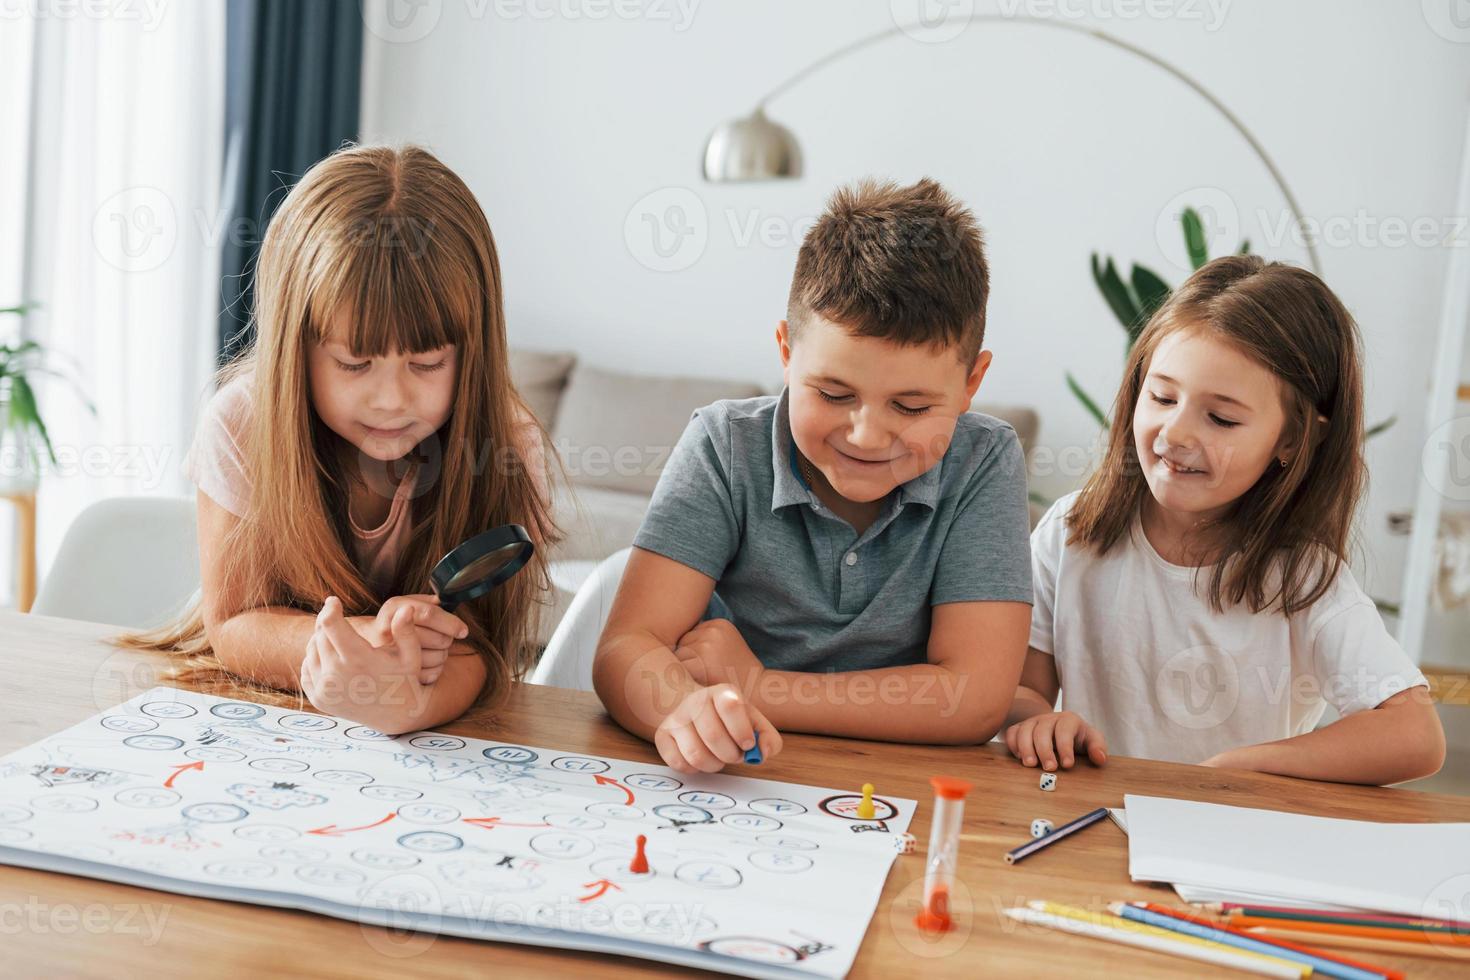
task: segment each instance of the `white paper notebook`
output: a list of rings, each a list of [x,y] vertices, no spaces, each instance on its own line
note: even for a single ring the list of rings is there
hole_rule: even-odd
[[[1128,795],[1124,797],[1129,835],[1129,870],[1133,880],[1180,883],[1199,893],[1222,892],[1248,893],[1266,899],[1339,906],[1411,916],[1462,918],[1462,903],[1470,889],[1470,823],[1386,823],[1328,818],[1180,800]]]

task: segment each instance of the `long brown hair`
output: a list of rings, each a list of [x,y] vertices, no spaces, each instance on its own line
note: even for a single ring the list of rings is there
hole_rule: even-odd
[[[1149,492],[1135,449],[1132,421],[1152,356],[1164,338],[1180,330],[1202,331],[1230,343],[1274,373],[1282,381],[1286,437],[1295,448],[1286,467],[1271,466],[1209,531],[1221,544],[1208,587],[1208,600],[1217,611],[1244,602],[1253,613],[1276,606],[1286,615],[1308,607],[1324,595],[1347,557],[1355,512],[1367,480],[1362,453],[1362,388],[1359,333],[1351,315],[1323,281],[1309,271],[1253,256],[1230,256],[1213,260],[1195,272],[1153,315],[1131,352],[1115,402],[1105,456],[1068,513],[1069,541],[1104,554],[1128,533]]]
[[[487,219],[467,185],[422,147],[355,146],[337,152],[314,165],[287,195],[266,230],[256,271],[255,341],[218,378],[250,385],[252,408],[241,448],[253,483],[247,516],[238,522],[225,545],[225,594],[247,596],[245,608],[282,605],[316,612],[329,594],[340,597],[347,615],[374,615],[385,596],[376,595],[350,557],[347,501],[359,455],[321,421],[311,405],[306,355],[341,318],[351,325],[344,341],[356,357],[377,357],[389,352],[421,353],[456,344],[457,368],[453,406],[445,424],[408,455],[415,477],[410,541],[399,560],[393,594],[427,593],[432,565],[456,544],[495,525],[521,523],[539,543],[532,564],[491,593],[456,608],[489,672],[484,695],[499,696],[532,664],[539,608],[551,593],[545,553],[560,535],[517,447],[518,416],[532,418],[510,380],[498,255]],[[119,637],[123,646],[168,651],[186,658],[174,675],[214,691],[256,686],[229,674],[213,655],[197,597],[176,621],[151,632]]]

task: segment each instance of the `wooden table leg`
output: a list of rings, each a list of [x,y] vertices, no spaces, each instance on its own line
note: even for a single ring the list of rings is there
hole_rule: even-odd
[[[16,568],[16,594],[17,610],[28,613],[34,601],[36,592],[36,496],[34,492],[3,495],[15,506],[17,515]]]

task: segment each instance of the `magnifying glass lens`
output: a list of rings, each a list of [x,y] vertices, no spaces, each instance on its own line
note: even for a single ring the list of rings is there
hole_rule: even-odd
[[[475,559],[454,575],[446,584],[446,590],[458,591],[466,589],[492,576],[521,553],[522,545],[516,544],[503,547]]]

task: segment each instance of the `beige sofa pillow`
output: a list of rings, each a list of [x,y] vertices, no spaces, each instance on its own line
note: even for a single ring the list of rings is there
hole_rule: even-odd
[[[562,457],[572,484],[651,495],[667,459],[696,409],[718,400],[747,398],[764,394],[760,386],[750,382],[715,379],[642,376],[576,365],[563,395],[552,435],[553,444]]]
[[[512,348],[509,352],[509,368],[514,385],[542,426],[549,431],[555,423],[561,398],[568,378],[576,361],[576,355],[568,352],[547,352]]]

